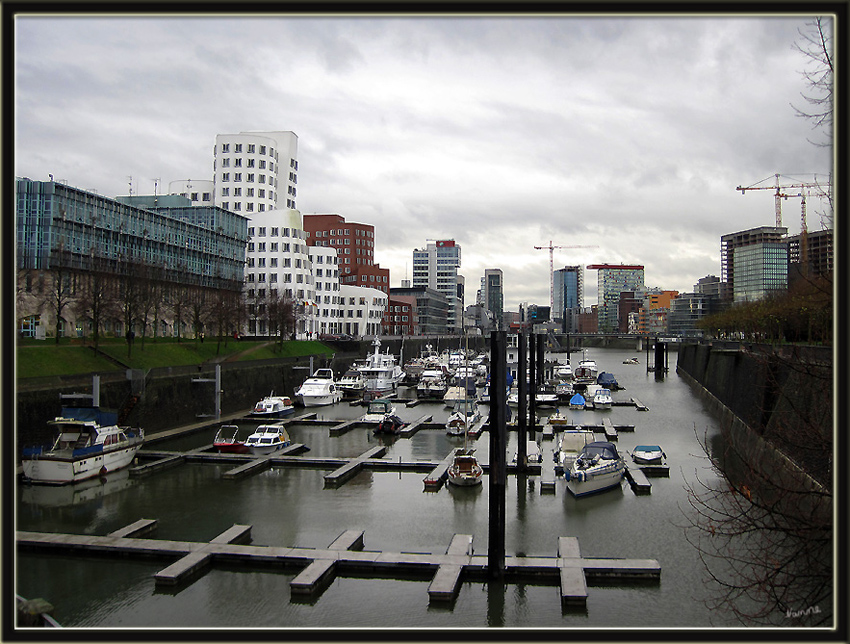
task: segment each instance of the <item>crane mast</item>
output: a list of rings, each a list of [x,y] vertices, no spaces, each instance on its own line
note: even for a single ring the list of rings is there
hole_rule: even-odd
[[[554,315],[554,272],[553,253],[554,249],[596,248],[599,246],[591,245],[561,245],[555,246],[550,239],[548,246],[534,246],[535,249],[540,250],[549,250],[549,259],[550,293],[550,315]]]

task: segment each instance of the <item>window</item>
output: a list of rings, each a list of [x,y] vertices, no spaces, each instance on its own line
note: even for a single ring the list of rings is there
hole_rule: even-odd
[[[259,169],[265,169],[266,167],[266,161],[264,160],[260,160],[258,165]]]
[[[266,252],[266,246],[265,242],[261,242],[257,244],[258,248],[258,252]]]
[[[241,182],[242,180],[242,174],[240,173],[234,173],[234,181],[237,182]]]
[[[253,227],[249,227],[248,230],[248,236],[251,237],[255,235],[255,228]]]
[[[242,145],[241,143],[237,143],[236,145],[235,143],[235,153],[241,153],[242,151]]]
[[[222,180],[223,182],[227,182],[230,181],[230,177],[229,173],[222,173]]]
[[[229,202],[222,202],[222,203],[221,207],[226,210],[229,210]]]
[[[255,161],[253,158],[249,158],[248,160],[247,158],[247,167],[251,168],[255,167]]]
[[[269,281],[272,283],[276,283],[278,278],[278,275],[275,273],[273,273],[269,275]]]
[[[248,202],[246,205],[247,212],[248,211],[253,211],[254,209],[254,203],[252,202]]]
[[[274,257],[270,258],[270,266],[273,267],[277,267],[278,265],[278,259],[277,257]],[[273,247],[272,251],[276,250]]]
[[[221,196],[224,197],[228,197],[229,195],[229,188],[227,187],[223,187],[221,192]]]
[[[242,195],[241,187],[235,187],[233,192],[233,196],[237,197],[241,197]]]
[[[250,182],[254,182],[255,178],[254,180],[255,175],[253,173],[249,173],[248,175],[247,173],[247,181]]]
[[[248,144],[247,151],[250,154],[256,153],[255,152],[256,147],[255,144]]]
[[[270,236],[275,237],[279,236],[279,227],[272,227],[271,229]],[[262,197],[263,195],[261,194],[258,196]],[[261,193],[264,191],[260,190],[260,194]]]
[[[266,227],[259,227],[258,230],[258,236],[264,237],[265,235],[266,237]]]
[[[222,146],[221,152],[224,153],[229,153],[229,147],[230,147],[228,143],[223,143]]]
[[[223,158],[221,161],[221,167],[225,168],[230,166],[230,159],[228,158]]]
[[[270,244],[270,252],[278,252],[278,243],[276,242],[274,242]]]
[[[236,202],[235,201],[233,210],[236,211],[241,211],[241,202]]]
[[[258,267],[262,267],[264,268],[266,264],[265,262],[265,258],[264,257],[261,257],[257,258],[257,265]]]
[[[211,196],[210,193],[206,192],[204,194],[203,192],[202,199],[204,201],[209,201],[211,200]]]
[[[266,205],[264,204],[259,204],[259,211],[261,212],[265,211]]]
[[[265,183],[265,175],[260,174],[259,177],[259,183]]]
[[[246,192],[246,196],[249,197],[253,197],[254,195],[254,188],[247,188]]]
[[[266,154],[266,146],[262,145],[260,147],[260,152],[258,152],[262,155]]]
[[[235,158],[234,161],[234,167],[241,167],[242,165],[242,159],[240,158]]]
[[[265,198],[265,189],[258,189],[258,197],[261,198]]]

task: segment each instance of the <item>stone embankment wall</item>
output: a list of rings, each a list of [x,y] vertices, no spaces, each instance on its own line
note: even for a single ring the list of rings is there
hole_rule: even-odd
[[[746,476],[769,483],[776,490],[782,490],[787,505],[794,507],[795,512],[810,517],[831,515],[831,486],[833,459],[832,351],[816,347],[785,347],[776,349],[770,346],[715,343],[683,345],[679,350],[677,373],[684,378],[720,421],[725,447],[746,470]]]

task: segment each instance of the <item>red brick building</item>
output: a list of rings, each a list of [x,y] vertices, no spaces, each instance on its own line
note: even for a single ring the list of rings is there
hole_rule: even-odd
[[[309,246],[329,246],[337,249],[340,285],[365,286],[378,289],[389,295],[389,270],[382,268],[374,262],[375,233],[372,225],[347,222],[342,216],[334,214],[303,214],[303,224]]]
[[[418,320],[416,300],[416,296],[410,296],[390,295],[386,309],[382,322],[382,333],[385,335],[404,335],[410,336],[418,334]]]

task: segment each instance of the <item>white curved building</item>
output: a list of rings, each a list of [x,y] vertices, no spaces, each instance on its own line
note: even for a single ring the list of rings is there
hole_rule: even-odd
[[[214,206],[215,186],[214,181],[208,180],[203,180],[183,179],[169,182],[168,195],[179,195],[187,198],[192,201],[192,206]]]
[[[252,215],[248,224],[248,240],[245,274],[245,292],[249,307],[248,334],[265,335],[269,330],[265,314],[268,302],[275,297],[289,296],[296,305],[296,333],[300,338],[309,332],[315,333],[316,302],[311,264],[300,212],[292,209],[276,209],[256,212]]]
[[[220,134],[216,136],[214,156],[215,205],[250,218],[256,213],[285,208],[296,209],[297,187],[297,135],[288,131],[269,132],[244,132],[237,134]]]

